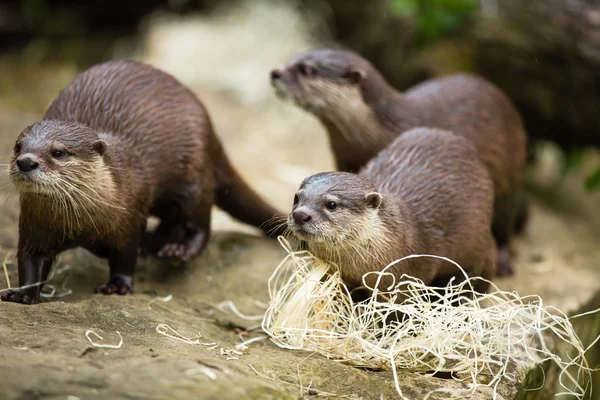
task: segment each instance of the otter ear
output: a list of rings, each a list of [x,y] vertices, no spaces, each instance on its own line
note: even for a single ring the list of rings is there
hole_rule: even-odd
[[[381,204],[383,199],[381,194],[376,192],[370,192],[365,195],[365,203],[366,203],[368,207],[375,209],[379,208]]]
[[[108,144],[106,141],[102,140],[97,140],[92,146],[92,147],[99,155],[103,156],[106,152],[108,148]]]
[[[360,69],[350,69],[343,74],[342,77],[347,80],[352,84],[356,84],[363,80],[366,76],[366,72],[364,70]]]

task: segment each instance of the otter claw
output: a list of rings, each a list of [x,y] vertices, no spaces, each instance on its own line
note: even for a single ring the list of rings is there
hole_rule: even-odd
[[[167,243],[157,252],[157,256],[161,258],[174,258],[186,262],[192,259],[202,251],[204,244],[205,234],[202,232],[197,232],[184,240],[184,243]]]
[[[95,293],[101,293],[107,295],[115,294],[122,295],[133,294],[132,281],[130,277],[124,277],[118,276],[116,277],[111,277],[108,283],[99,286],[95,288]]]
[[[178,258],[184,260],[186,259],[186,250],[184,244],[167,244],[156,254],[162,258]]]
[[[11,302],[23,304],[34,304],[38,303],[37,299],[32,298],[23,291],[17,291],[9,290],[1,295],[1,300],[7,302]]]

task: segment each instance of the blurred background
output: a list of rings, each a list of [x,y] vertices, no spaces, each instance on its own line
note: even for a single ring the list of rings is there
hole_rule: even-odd
[[[300,51],[326,46],[347,47],[369,59],[395,88],[402,90],[431,77],[465,71],[482,75],[507,92],[522,113],[530,139],[527,190],[533,202],[532,218],[525,234],[516,241],[517,276],[499,282],[500,286],[523,293],[537,293],[568,312],[600,307],[600,154],[597,147],[600,143],[600,3],[587,0],[377,0],[351,2],[346,0],[130,0],[124,1],[16,0],[0,2],[0,156],[7,161],[16,137],[23,128],[41,118],[48,104],[77,73],[96,63],[112,59],[135,58],[171,73],[197,93],[206,105],[232,162],[251,185],[282,210],[288,211],[294,193],[304,176],[334,167],[324,130],[313,117],[275,98],[269,84],[269,71]],[[6,250],[16,246],[18,205],[13,196],[0,211],[0,245]],[[250,228],[236,223],[218,210],[214,210],[213,229],[255,232]],[[600,333],[599,318],[583,321],[590,337]]]
[[[377,0],[351,3],[341,0],[167,0],[99,1],[15,0],[0,2],[0,100],[3,106],[40,113],[55,95],[77,72],[101,61],[117,58],[138,58],[171,72],[194,90],[214,90],[230,95],[232,101],[262,107],[273,101],[267,78],[269,69],[285,61],[294,53],[314,47],[332,45],[348,47],[368,58],[396,88],[403,89],[430,77],[462,71],[474,72],[486,77],[508,93],[523,115],[531,139],[530,158],[534,161],[541,146],[556,159],[553,179],[573,172],[581,175],[590,194],[600,185],[600,164],[596,147],[600,142],[600,115],[597,111],[600,98],[600,5],[584,0]]]

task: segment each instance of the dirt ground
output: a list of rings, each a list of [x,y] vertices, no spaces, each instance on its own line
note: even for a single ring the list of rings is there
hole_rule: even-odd
[[[243,340],[261,335],[260,331],[245,332],[259,325],[261,320],[244,320],[218,304],[229,300],[246,315],[261,315],[260,304],[268,301],[267,280],[285,253],[275,241],[263,238],[252,229],[235,222],[218,209],[213,210],[213,235],[205,254],[182,268],[144,259],[138,264],[134,296],[93,296],[92,289],[107,278],[107,263],[79,249],[62,255],[52,283],[60,294],[69,289],[73,293],[29,307],[0,302],[0,398],[5,399],[272,399],[312,397],[316,395],[362,399],[397,398],[391,373],[361,370],[333,362],[315,354],[280,349],[266,339],[253,343],[241,354],[232,351]],[[286,23],[283,18],[260,21],[235,14],[226,24],[200,18],[181,22],[177,31],[173,24],[158,25],[149,32],[139,57],[171,72],[195,90],[207,106],[230,158],[246,179],[269,200],[283,210],[290,208],[294,191],[305,176],[334,167],[323,130],[313,118],[273,98],[268,87],[268,69],[285,60],[291,53],[314,44],[308,39],[289,43],[288,37],[300,38],[301,23]],[[542,295],[544,301],[568,312],[577,310],[600,289],[600,248],[597,240],[600,229],[599,196],[582,193],[580,177],[572,176],[557,185],[552,152],[546,152],[539,166],[531,171],[532,218],[525,234],[515,242],[516,276],[498,281],[500,288]],[[9,83],[0,96],[0,155],[6,159],[20,130],[40,117],[46,104],[77,71],[67,65],[27,65],[5,59],[0,62],[4,81]],[[244,62],[249,44],[221,37],[226,30],[232,37],[234,24],[242,33],[250,22],[263,28],[254,40],[271,33],[276,23],[289,26],[279,39],[284,45],[265,49],[262,58]],[[0,207],[0,257],[14,250],[17,242],[18,199],[12,188],[7,184]],[[433,388],[446,386],[461,387],[459,382],[401,373],[406,395],[416,399]],[[159,324],[165,324],[187,337],[198,337],[201,343],[219,343],[214,349],[209,345],[176,343],[156,331]],[[238,51],[225,52],[198,46],[192,49],[183,37],[198,43],[209,42],[216,37],[238,43]],[[107,343],[118,344],[120,334],[124,343],[120,349],[92,348],[85,334],[89,329],[97,329]],[[8,261],[7,270],[13,287],[18,281],[15,263]],[[515,391],[505,387],[502,398],[514,398]],[[170,302],[152,301],[172,294]],[[491,398],[487,392],[473,398]],[[8,286],[2,276],[0,288]]]

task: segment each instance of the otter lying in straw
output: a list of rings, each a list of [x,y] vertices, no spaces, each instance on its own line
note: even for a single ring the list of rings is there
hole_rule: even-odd
[[[18,265],[20,286],[35,285],[24,290],[4,292],[1,300],[29,304],[38,302],[42,286],[36,284],[45,281],[56,256],[69,248],[82,247],[109,261],[110,275],[108,282],[97,288],[95,292],[126,294],[132,291],[132,279],[140,246],[144,237],[144,253],[186,261],[200,254],[209,240],[211,207],[215,203],[240,221],[259,227],[279,213],[261,199],[241,178],[232,167],[213,129],[208,113],[195,95],[171,76],[141,63],[130,61],[116,61],[98,65],[78,75],[55,99],[42,120],[25,129],[16,140],[8,171],[20,194],[21,213],[19,223]],[[155,232],[145,236],[148,215],[159,217],[161,222]]]
[[[494,183],[495,197],[493,224],[492,230],[500,250],[498,274],[503,275],[512,274],[513,269],[509,258],[509,244],[512,234],[523,229],[527,212],[522,196],[522,183],[526,158],[526,134],[519,114],[508,98],[498,88],[481,78],[469,75],[455,75],[426,81],[403,93],[396,91],[367,60],[349,51],[322,49],[299,54],[284,66],[271,71],[271,80],[277,94],[281,97],[292,100],[301,107],[318,117],[326,128],[339,171],[356,172],[400,134],[409,129],[423,126],[449,130],[472,140]]]
[[[320,173],[305,179],[295,195],[293,209],[288,218],[288,226],[294,236],[305,243],[312,254],[341,268],[341,276],[351,289],[360,286],[365,272],[382,269],[392,261],[411,254],[430,254],[449,258],[461,265],[469,275],[491,279],[495,271],[496,249],[490,228],[492,215],[493,187],[489,174],[480,160],[474,147],[467,139],[446,131],[418,128],[407,132],[397,138],[356,174],[345,172]],[[430,284],[436,278],[462,275],[452,264],[442,260],[426,258],[413,258],[397,264],[389,270],[398,282],[404,273]],[[367,286],[374,287],[376,278],[372,276],[366,279]],[[390,276],[382,279],[383,288],[393,283]],[[484,292],[488,285],[479,280],[480,285],[474,289]]]

